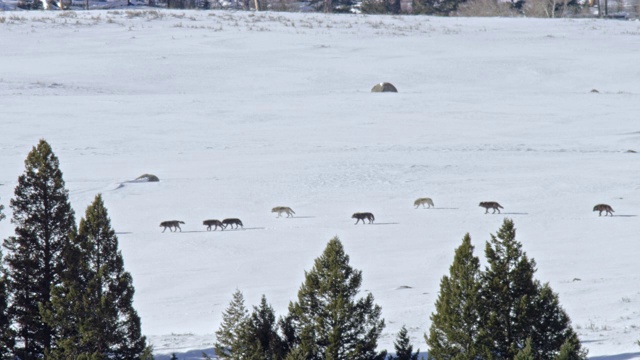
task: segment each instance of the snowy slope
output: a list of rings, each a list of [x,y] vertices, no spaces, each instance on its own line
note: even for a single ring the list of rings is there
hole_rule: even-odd
[[[40,138],[48,140],[59,157],[78,220],[97,193],[102,193],[136,289],[135,301],[144,329],[159,354],[211,348],[222,315],[235,289],[240,289],[251,307],[265,294],[279,316],[285,314],[308,270],[333,235],[341,239],[354,267],[363,271],[363,290],[372,292],[388,324],[379,347],[392,350],[396,332],[406,323],[416,348],[427,349],[423,339],[438,290],[464,234],[469,232],[482,260],[485,242],[507,216],[514,219],[523,248],[538,264],[537,278],[557,291],[592,359],[640,359],[640,262],[640,201],[639,156],[626,150],[640,151],[640,69],[640,23],[594,20],[493,19],[222,12],[150,11],[85,12],[0,12],[0,201],[7,206],[27,154]],[[240,217],[246,226],[243,231],[206,232],[202,219]],[[358,210],[374,212],[377,224],[354,226],[350,215]],[[184,220],[183,233],[161,233],[160,220]],[[499,201],[504,207],[504,215],[485,215],[479,201]],[[371,94],[371,86],[389,80],[400,90],[397,94]],[[602,201],[617,210],[613,218],[599,217],[590,209]],[[297,212],[296,218],[277,218],[269,209],[279,205],[290,206]],[[413,209],[413,200],[426,196],[433,197],[436,209]],[[160,183],[128,183],[145,172],[160,176]],[[13,233],[10,222],[0,222],[1,239]]]

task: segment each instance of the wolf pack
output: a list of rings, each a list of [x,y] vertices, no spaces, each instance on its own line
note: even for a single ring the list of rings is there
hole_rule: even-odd
[[[216,219],[208,219],[203,221],[203,225],[206,226],[207,231],[214,231],[218,229],[224,230],[228,227],[236,230],[240,228],[245,229],[241,220],[237,218],[226,218],[221,221]],[[356,219],[355,225],[361,222],[365,224],[367,220],[369,225],[375,221],[375,216],[370,212],[357,212],[352,215],[351,219]],[[168,228],[171,232],[182,231],[180,224],[185,224],[185,222],[178,220],[168,220],[160,223],[160,227],[163,227],[163,234]],[[479,203],[479,207],[485,208],[485,214],[488,214],[491,208],[493,214],[497,213],[500,214],[500,209],[504,209],[497,201],[484,201]],[[271,209],[271,213],[277,213],[278,218],[285,214],[287,218],[294,217],[295,213],[290,207],[284,206],[277,206]],[[423,197],[415,200],[414,205],[417,210],[421,206],[423,208],[435,208],[433,200],[427,197]],[[606,216],[613,216],[614,211],[610,205],[606,204],[598,204],[594,206],[593,211],[598,211],[600,217],[604,211]]]

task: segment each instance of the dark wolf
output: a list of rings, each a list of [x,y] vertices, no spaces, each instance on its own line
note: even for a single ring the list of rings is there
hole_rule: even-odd
[[[365,219],[367,219],[371,225],[375,219],[375,218],[373,214],[368,212],[364,212],[362,213],[354,213],[352,216],[352,218],[357,219],[356,223],[354,224],[358,224],[362,219],[362,223],[365,224]]]
[[[169,228],[171,232],[179,230],[181,231],[179,224],[185,224],[185,222],[176,220],[172,220],[170,221],[164,221],[160,223],[160,226],[164,228],[162,232],[165,232],[166,229]]]
[[[602,212],[605,211],[605,216],[609,215],[612,216],[614,211],[610,205],[604,204],[599,204],[595,206],[594,205],[593,211],[599,211],[599,216],[601,216]]]
[[[491,201],[489,202],[480,202],[479,205],[480,207],[484,207],[486,209],[485,214],[489,212],[488,211],[490,208],[494,210],[493,211],[492,213],[495,214],[496,212],[500,213],[500,209],[503,208],[498,202]]]
[[[222,222],[218,220],[214,219],[211,219],[203,221],[203,225],[206,225],[207,227],[207,231],[211,231],[212,226],[214,227],[213,230],[216,230],[219,226],[222,230],[224,227],[224,226]]]
[[[234,228],[233,225],[236,225],[236,229],[239,227],[243,227],[243,224],[241,220],[236,218],[227,218],[222,221],[222,223],[224,226],[223,230],[224,228],[225,230],[227,226],[229,226],[233,229]]]

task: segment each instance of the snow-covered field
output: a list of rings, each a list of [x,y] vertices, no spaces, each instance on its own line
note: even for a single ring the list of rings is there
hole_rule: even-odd
[[[211,348],[223,313],[235,289],[240,289],[251,307],[265,294],[279,316],[284,314],[311,266],[332,236],[340,237],[354,267],[363,271],[363,290],[372,292],[388,324],[379,347],[391,350],[398,330],[405,323],[416,347],[426,350],[423,335],[428,330],[440,284],[466,231],[470,233],[478,255],[484,263],[484,243],[507,216],[514,219],[524,250],[538,263],[537,279],[552,284],[592,359],[640,359],[640,230],[640,155],[626,150],[640,150],[640,22],[592,20],[463,18],[138,10],[91,12],[0,12],[0,200],[7,208],[26,155],[41,137],[47,139],[58,156],[78,220],[97,193],[102,193],[136,289],[135,303],[145,331],[159,355]],[[241,217],[245,230],[206,232],[203,219]],[[353,225],[352,212],[369,211],[376,215],[376,225]],[[160,220],[184,220],[183,233],[161,233]],[[479,201],[498,201],[505,207],[502,215],[485,215]],[[370,93],[371,86],[384,80],[394,83],[400,93]],[[615,210],[615,217],[600,217],[591,211],[596,203],[609,203]],[[269,209],[280,204],[295,209],[296,218],[277,218]],[[413,209],[414,199],[432,196],[436,209]],[[160,176],[160,183],[127,183],[145,172]],[[0,222],[0,239],[13,233],[10,221]]]

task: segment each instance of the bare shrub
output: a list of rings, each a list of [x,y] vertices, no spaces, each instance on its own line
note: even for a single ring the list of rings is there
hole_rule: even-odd
[[[511,4],[507,2],[503,2],[495,0],[470,0],[459,5],[457,13],[458,16],[469,17],[508,17],[516,15],[516,11],[512,9]]]
[[[528,17],[551,18],[573,16],[578,14],[582,11],[580,7],[572,4],[570,0],[527,0],[522,7],[522,13]]]
[[[66,11],[59,13],[57,16],[61,18],[77,18],[78,16],[76,12],[74,11]]]

